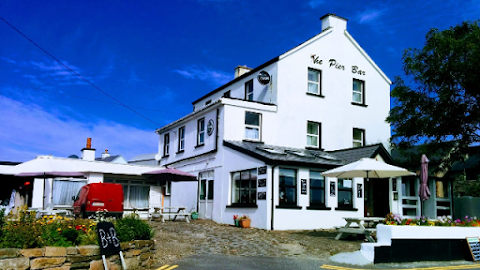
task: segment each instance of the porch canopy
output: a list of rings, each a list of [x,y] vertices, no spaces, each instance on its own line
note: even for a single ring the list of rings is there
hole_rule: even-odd
[[[416,174],[407,170],[407,169],[391,165],[384,162],[381,162],[371,158],[363,158],[355,162],[330,170],[323,172],[322,175],[327,177],[344,178],[352,178],[356,177],[369,178],[388,178],[392,177],[405,176],[416,175]]]
[[[174,182],[187,181],[197,181],[197,180],[196,176],[173,168],[167,168],[165,169],[152,171],[143,173],[142,175],[147,176],[163,181],[170,181]]]

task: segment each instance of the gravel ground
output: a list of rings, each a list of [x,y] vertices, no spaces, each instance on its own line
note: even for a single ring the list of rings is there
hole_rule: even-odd
[[[334,230],[290,231],[272,231],[250,228],[246,229],[223,224],[218,224],[208,220],[193,220],[189,223],[181,220],[161,222],[157,221],[149,222],[155,232],[154,240],[156,241],[156,256],[154,266],[159,266],[167,264],[171,264],[175,261],[194,254],[218,254],[238,256],[258,256],[291,257],[326,260],[332,255],[342,252],[352,252],[360,249],[360,244],[364,241],[353,238],[338,241],[334,239],[335,235]]]

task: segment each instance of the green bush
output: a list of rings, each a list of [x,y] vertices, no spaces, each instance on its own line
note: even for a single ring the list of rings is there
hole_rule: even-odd
[[[154,233],[150,227],[145,221],[141,220],[135,215],[129,215],[121,219],[117,219],[114,223],[118,238],[121,242],[125,242],[135,240],[149,240],[153,237]]]

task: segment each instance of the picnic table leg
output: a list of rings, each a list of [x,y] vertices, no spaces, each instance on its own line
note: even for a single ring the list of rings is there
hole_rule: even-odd
[[[339,232],[335,238],[335,240],[339,240],[343,234],[343,232]],[[348,221],[345,227],[345,228],[349,228],[349,227],[352,222],[350,220],[349,223]]]
[[[364,234],[366,239],[370,242],[375,242],[375,241],[371,236],[370,234],[372,233],[366,229],[360,221],[358,224],[361,229],[364,230],[365,234]]]

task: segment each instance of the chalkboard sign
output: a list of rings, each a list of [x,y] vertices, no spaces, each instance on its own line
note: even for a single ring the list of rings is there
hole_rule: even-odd
[[[266,174],[267,172],[267,166],[262,166],[264,167],[259,167],[258,169],[258,173],[259,175]]]
[[[266,200],[266,192],[258,192],[258,200]]]
[[[108,255],[121,252],[120,242],[117,236],[115,228],[113,224],[109,222],[101,222],[97,224],[97,229],[98,241],[100,248],[101,255]]]
[[[335,182],[331,181],[330,184],[330,196],[334,197],[336,193],[335,192]]]
[[[472,256],[473,261],[477,261],[480,260],[480,245],[479,238],[477,237],[468,237],[466,238],[469,248],[470,252]]]
[[[357,198],[362,198],[362,184],[357,184]]]
[[[307,180],[305,179],[301,179],[301,193],[302,195],[306,195],[307,193]]]

